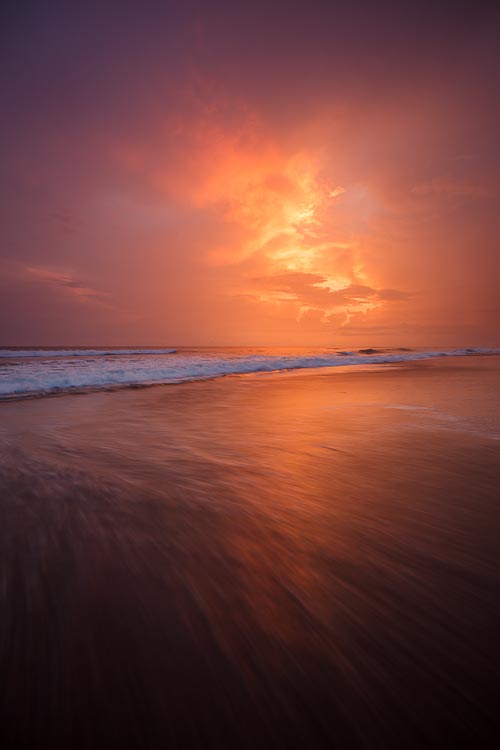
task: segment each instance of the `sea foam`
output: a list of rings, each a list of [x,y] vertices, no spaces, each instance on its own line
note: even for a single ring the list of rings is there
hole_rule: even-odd
[[[240,354],[235,356],[224,353],[203,354],[198,351],[174,354],[172,350],[90,350],[67,350],[64,355],[61,350],[27,355],[16,351],[17,359],[12,356],[0,366],[0,397],[31,396],[68,391],[157,384],[213,378],[221,376],[302,369],[405,362],[442,357],[500,353],[498,349],[460,349],[444,351],[366,350],[362,353],[350,352],[329,352],[316,355],[292,355]]]

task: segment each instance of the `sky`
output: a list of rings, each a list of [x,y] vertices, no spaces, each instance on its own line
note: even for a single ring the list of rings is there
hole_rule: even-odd
[[[500,209],[499,13],[491,3],[283,1],[212,0],[12,3],[0,12],[0,345],[85,345],[490,346],[499,345]]]

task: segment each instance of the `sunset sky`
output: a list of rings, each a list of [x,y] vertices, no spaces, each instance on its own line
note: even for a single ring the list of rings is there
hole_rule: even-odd
[[[0,345],[311,345],[486,346],[499,344],[499,240],[500,218],[499,14],[481,3],[267,2],[232,0],[161,2],[119,2],[14,3],[1,19],[1,141]]]

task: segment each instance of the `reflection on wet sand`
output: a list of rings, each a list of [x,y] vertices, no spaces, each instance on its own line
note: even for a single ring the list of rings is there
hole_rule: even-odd
[[[136,391],[71,396],[2,405],[0,489],[2,496],[2,555],[0,649],[3,703],[0,729],[8,746],[94,748],[116,743],[122,747],[352,748],[493,746],[499,661],[492,641],[498,626],[500,569],[497,548],[499,530],[499,357],[484,357],[366,371],[244,377]]]

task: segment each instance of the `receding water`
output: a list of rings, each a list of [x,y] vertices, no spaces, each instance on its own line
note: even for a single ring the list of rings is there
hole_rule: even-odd
[[[2,712],[0,722],[5,747],[124,748],[366,748],[493,747],[497,729],[498,651],[494,641],[499,623],[500,357],[464,357],[404,363],[378,368],[257,375],[132,390],[0,403],[1,599],[0,643]]]

